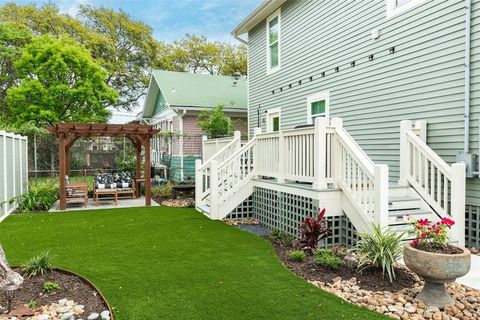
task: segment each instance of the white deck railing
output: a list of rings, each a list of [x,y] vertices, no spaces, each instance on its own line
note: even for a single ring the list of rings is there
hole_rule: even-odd
[[[426,144],[426,127],[425,122],[417,122],[416,127],[412,127],[412,121],[406,120],[401,122],[400,131],[401,131],[400,142],[400,179],[399,183],[403,185],[411,185],[418,193],[436,212],[439,216],[451,216],[455,222],[452,232],[453,241],[457,241],[459,245],[463,246],[465,237],[465,179],[466,173],[465,168],[465,164],[461,163],[448,164]]]
[[[325,189],[329,186],[340,187],[361,214],[360,220],[364,229],[370,228],[373,221],[385,227],[388,217],[388,167],[384,165],[375,165],[347,132],[344,130],[341,119],[332,119],[331,127],[326,118],[317,118],[313,127],[268,133],[262,133],[257,130],[254,138],[241,148],[236,145],[237,150],[227,158],[222,158],[223,153],[218,153],[204,164],[197,162],[197,206],[209,207],[211,217],[220,219],[229,212],[222,212],[220,207],[255,176],[271,177],[283,182],[287,180],[312,183],[315,189]]]
[[[232,137],[228,137],[215,139],[209,139],[205,136],[203,136],[202,141],[202,159],[204,162],[214,157],[219,151],[223,150],[226,145],[231,145],[232,141],[238,138],[240,142],[240,132],[236,131]]]

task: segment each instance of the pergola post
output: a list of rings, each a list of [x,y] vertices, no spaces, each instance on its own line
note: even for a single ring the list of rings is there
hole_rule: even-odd
[[[65,174],[68,176],[70,176],[70,168],[71,154],[70,149],[67,145],[66,147],[65,156],[65,164],[66,162],[65,169]]]
[[[135,145],[136,155],[136,179],[141,179],[141,161],[142,163],[141,154],[141,145]]]
[[[59,137],[59,168],[60,200],[60,210],[65,210],[66,208],[66,187],[65,183],[66,167],[66,161],[65,134],[60,134]]]
[[[150,138],[151,137],[147,136],[144,138],[145,158],[145,202],[146,206],[150,206],[151,204],[151,170],[150,149]]]

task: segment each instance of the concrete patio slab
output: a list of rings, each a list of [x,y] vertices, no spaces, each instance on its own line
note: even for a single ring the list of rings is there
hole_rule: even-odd
[[[457,279],[456,283],[457,282],[463,285],[476,289],[480,289],[480,256],[473,254],[471,256],[471,268],[469,273],[463,277]]]
[[[89,198],[88,201],[88,207],[84,207],[84,202],[68,202],[67,207],[65,211],[90,210],[120,208],[141,207],[145,207],[145,198],[118,198],[118,206],[115,206],[113,197],[109,198],[101,198],[98,206],[96,206],[93,199]],[[58,200],[52,207],[48,212],[56,212],[60,211],[59,208],[60,203]],[[152,200],[151,206],[159,206],[159,204]]]

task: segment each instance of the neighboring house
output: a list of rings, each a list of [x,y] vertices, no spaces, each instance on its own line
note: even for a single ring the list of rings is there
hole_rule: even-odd
[[[312,124],[318,116],[327,118],[327,126],[333,118],[343,118],[343,128],[353,137],[353,142],[344,142],[346,136],[334,130],[326,133],[337,137],[331,143],[341,142],[339,149],[326,149],[333,154],[340,152],[332,166],[346,164],[335,172],[322,161],[319,168],[324,174],[323,179],[342,190],[356,211],[346,207],[347,200],[341,200],[342,206],[332,219],[345,226],[336,231],[343,234],[362,224],[353,221],[362,215],[388,215],[390,225],[402,225],[400,219],[395,220],[391,216],[405,217],[401,209],[396,214],[392,208],[431,210],[434,216],[446,214],[459,215],[458,228],[462,229],[465,223],[467,244],[478,246],[480,242],[480,184],[476,158],[479,154],[480,76],[480,1],[400,0],[368,1],[266,0],[232,32],[236,38],[249,45],[249,136],[257,146],[251,173],[245,179],[264,176],[275,177],[280,182],[291,180],[311,182],[318,173],[304,172],[294,179],[288,177],[291,166],[310,166],[309,161],[286,158],[287,164],[282,163],[282,157],[293,150],[279,142],[269,142],[284,153],[270,165],[271,170],[264,170],[261,163],[264,159],[257,145],[266,137],[253,134],[257,126],[268,132],[292,129],[298,126]],[[253,198],[251,211],[262,223],[293,233],[302,217],[312,212],[301,207],[329,204],[324,195],[298,188],[275,185],[253,179],[253,185],[247,180],[234,189],[238,195],[245,185],[252,189],[243,193]],[[363,150],[374,164],[388,164],[388,180],[383,186],[390,199],[374,202],[378,209],[364,209],[366,199],[354,200],[359,195],[346,189],[379,187],[379,183],[368,180],[373,174],[368,160],[364,161]],[[466,162],[466,197],[462,196],[464,179],[461,172],[451,173],[462,166],[450,164]],[[409,130],[405,121],[401,140],[400,125],[402,120],[420,121],[417,129]],[[197,207],[207,214],[211,213],[211,205],[202,200]],[[217,218],[223,216],[221,197],[216,197]],[[413,141],[407,132],[416,132],[423,141]],[[352,171],[349,182],[341,183],[346,171]],[[310,150],[310,139],[299,150]],[[286,142],[286,130],[282,136],[270,135]],[[410,201],[410,205],[400,204],[402,197]],[[325,172],[332,175],[331,180],[325,178]],[[385,204],[391,208],[385,213]]]
[[[202,157],[202,131],[197,125],[198,114],[203,110],[211,109],[219,104],[224,105],[224,112],[231,119],[234,130],[242,131],[246,136],[247,132],[247,86],[245,77],[236,78],[227,76],[153,70],[142,114],[142,119],[150,124],[155,125],[162,130],[161,136],[155,138],[152,144],[152,161],[167,165],[169,169],[170,179],[177,181],[193,181],[195,176],[194,171],[194,160]]]

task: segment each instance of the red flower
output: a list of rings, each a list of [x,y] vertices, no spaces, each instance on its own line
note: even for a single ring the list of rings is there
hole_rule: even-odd
[[[427,233],[422,233],[421,236],[423,238],[427,237]]]
[[[414,239],[412,242],[413,247],[417,247],[419,243],[419,240],[418,239]]]
[[[447,217],[444,217],[441,222],[443,224],[447,225],[449,227],[453,226],[456,223],[453,220]]]
[[[423,226],[428,226],[430,223],[431,222],[427,219],[421,219],[417,220],[418,223]]]
[[[436,229],[433,231],[437,234],[441,233],[440,232],[440,229]]]

